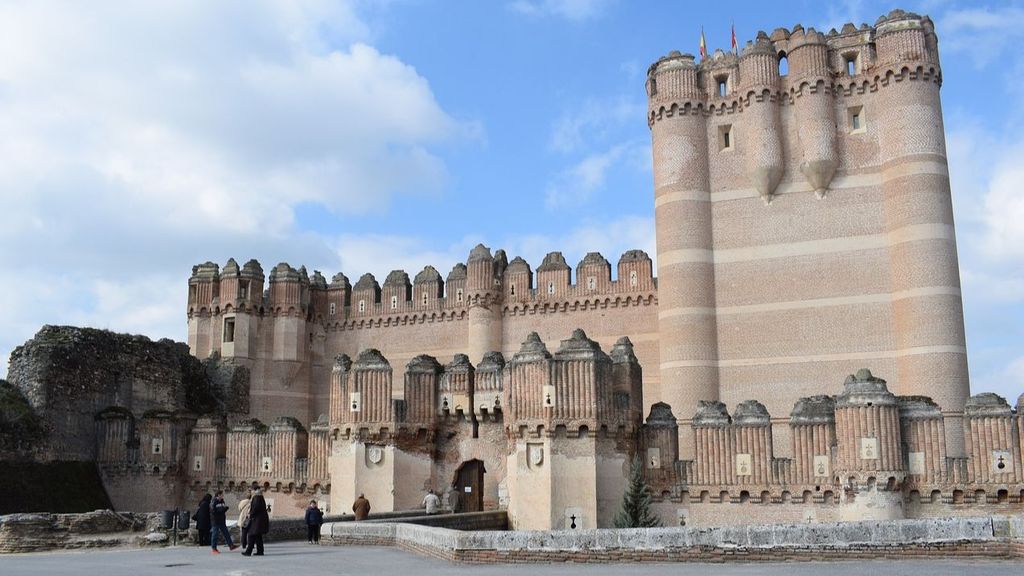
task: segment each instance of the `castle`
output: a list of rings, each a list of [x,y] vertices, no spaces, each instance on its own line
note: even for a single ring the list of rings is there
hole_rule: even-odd
[[[459,490],[466,510],[505,507],[515,528],[600,528],[611,525],[632,459],[640,454],[663,522],[706,524],[968,514],[977,505],[1018,510],[1024,499],[1021,413],[993,394],[970,397],[963,316],[939,88],[941,81],[936,35],[930,18],[896,10],[869,25],[822,32],[800,27],[759,34],[736,54],[718,51],[702,61],[673,51],[649,67],[646,85],[653,150],[657,269],[647,253],[631,249],[612,264],[599,253],[586,254],[573,271],[560,252],[551,252],[538,267],[479,245],[444,277],[430,265],[412,277],[396,269],[381,284],[368,273],[356,282],[278,263],[267,276],[258,262],[197,265],[188,281],[188,344],[192,354],[249,371],[244,400],[225,418],[202,417],[176,432],[175,465],[186,478],[190,499],[216,485],[239,490],[255,480],[277,494],[282,513],[297,513],[310,494],[324,494],[332,510],[343,511],[364,491],[378,511],[416,507],[428,487]],[[99,419],[98,440],[107,463],[117,462],[131,433],[121,412]]]

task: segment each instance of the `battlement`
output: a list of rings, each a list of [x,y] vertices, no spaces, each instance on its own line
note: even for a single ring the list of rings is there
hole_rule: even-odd
[[[371,273],[363,274],[353,286],[344,273],[336,273],[329,284],[318,269],[311,278],[303,265],[297,269],[282,262],[270,271],[268,292],[263,291],[264,277],[259,262],[251,259],[242,270],[231,258],[221,271],[216,263],[208,262],[194,267],[189,283],[188,315],[217,314],[227,311],[301,315],[310,320],[325,322],[344,322],[348,319],[465,309],[477,301],[502,302],[511,309],[533,303],[552,302],[631,293],[650,294],[656,290],[652,259],[642,250],[629,250],[622,255],[616,266],[617,278],[613,280],[610,262],[598,252],[589,252],[576,266],[574,283],[573,272],[561,252],[549,252],[534,272],[525,260],[517,256],[509,263],[502,249],[493,254],[486,246],[479,245],[471,251],[466,263],[456,263],[444,281],[435,266],[427,265],[412,279],[405,270],[391,270],[382,286]]]
[[[932,21],[929,17],[894,9],[879,18],[874,26],[848,23],[839,30],[831,29],[827,34],[798,24],[792,29],[778,28],[770,35],[761,30],[736,54],[718,49],[698,64],[693,55],[673,51],[653,63],[648,70],[646,89],[650,100],[648,121],[652,123],[673,106],[681,110],[689,108],[707,110],[733,106],[737,98],[747,99],[764,89],[773,93],[798,92],[804,82],[814,86],[820,80],[829,85],[860,77],[874,81],[885,78],[887,71],[899,72],[904,68],[916,69],[922,67],[935,77],[939,77],[937,41]]]

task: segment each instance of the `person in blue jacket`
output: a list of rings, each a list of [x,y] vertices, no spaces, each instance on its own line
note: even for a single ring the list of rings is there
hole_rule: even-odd
[[[316,500],[311,500],[305,512],[305,521],[307,528],[307,539],[309,544],[319,544],[320,538],[320,529],[323,522],[323,511],[319,508]]]
[[[221,553],[217,550],[218,536],[218,531],[222,534],[230,550],[234,550],[238,547],[233,544],[230,533],[227,528],[226,523],[226,514],[230,508],[223,499],[223,490],[218,490],[210,504],[211,530],[210,534],[212,553],[217,554]]]

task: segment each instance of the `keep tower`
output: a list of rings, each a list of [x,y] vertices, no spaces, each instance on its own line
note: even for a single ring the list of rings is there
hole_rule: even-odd
[[[698,63],[693,56],[673,51],[650,66],[646,83],[653,150],[658,275],[660,376],[658,397],[684,418],[694,413],[700,400],[738,404],[756,389],[772,413],[784,413],[800,396],[839,392],[834,374],[855,372],[861,365],[889,375],[894,394],[932,396],[942,411],[951,456],[964,455],[962,415],[969,388],[960,286],[940,97],[941,72],[933,23],[928,17],[896,10],[869,26],[849,25],[826,33],[800,27],[760,33],[737,54],[718,51]],[[788,428],[775,420],[774,429],[787,445]],[[681,421],[681,435],[691,429]]]

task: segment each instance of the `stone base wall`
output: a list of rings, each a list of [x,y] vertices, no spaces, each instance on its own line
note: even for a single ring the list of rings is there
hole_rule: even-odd
[[[325,525],[322,533],[325,544],[392,545],[408,551],[448,561],[468,563],[628,562],[827,561],[861,559],[902,559],[908,557],[964,557],[1002,559],[1024,557],[1024,517],[1019,516],[777,525],[699,529],[682,528],[571,530],[539,532],[521,531],[488,531],[464,532],[443,528],[394,523],[353,523]]]
[[[0,553],[12,553],[35,552],[63,549],[104,548],[132,545],[144,545],[151,542],[145,536],[159,528],[160,518],[159,514],[117,513],[106,509],[83,514],[12,514],[0,517]],[[163,538],[157,541],[166,541],[166,533]]]

